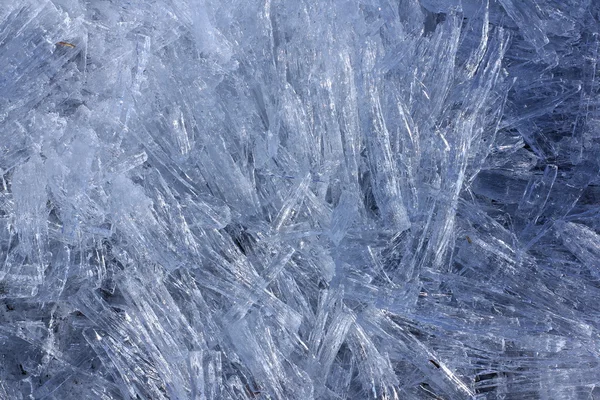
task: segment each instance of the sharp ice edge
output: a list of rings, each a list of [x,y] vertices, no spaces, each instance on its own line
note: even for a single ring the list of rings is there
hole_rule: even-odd
[[[599,399],[600,257],[599,177],[600,125],[598,77],[600,2],[588,0],[436,0],[294,1],[134,0],[123,2],[68,0],[17,0],[0,8],[0,399],[542,399]]]

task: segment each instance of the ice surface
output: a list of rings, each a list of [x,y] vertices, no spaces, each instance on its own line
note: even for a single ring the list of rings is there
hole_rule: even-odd
[[[598,65],[600,46],[600,2],[593,0],[272,0],[229,2],[210,0],[5,0],[0,15],[0,400],[35,399],[249,399],[600,399],[600,127]]]

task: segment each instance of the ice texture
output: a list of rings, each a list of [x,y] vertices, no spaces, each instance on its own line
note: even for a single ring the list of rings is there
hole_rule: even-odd
[[[308,399],[600,399],[600,104],[599,100],[600,2],[596,0],[5,0],[0,6],[0,399],[201,400]]]

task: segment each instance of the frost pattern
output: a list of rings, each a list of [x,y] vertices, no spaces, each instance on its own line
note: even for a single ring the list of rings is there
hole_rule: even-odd
[[[249,399],[600,399],[600,181],[599,177],[600,127],[598,71],[600,4],[594,0],[248,0],[233,2],[210,0],[14,0],[0,8],[0,399]]]

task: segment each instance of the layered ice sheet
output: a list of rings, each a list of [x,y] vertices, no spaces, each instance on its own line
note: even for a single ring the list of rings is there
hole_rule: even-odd
[[[600,5],[596,0],[249,0],[230,2],[211,0],[12,0],[0,6],[0,399],[178,399],[600,399],[600,126],[598,77]]]

